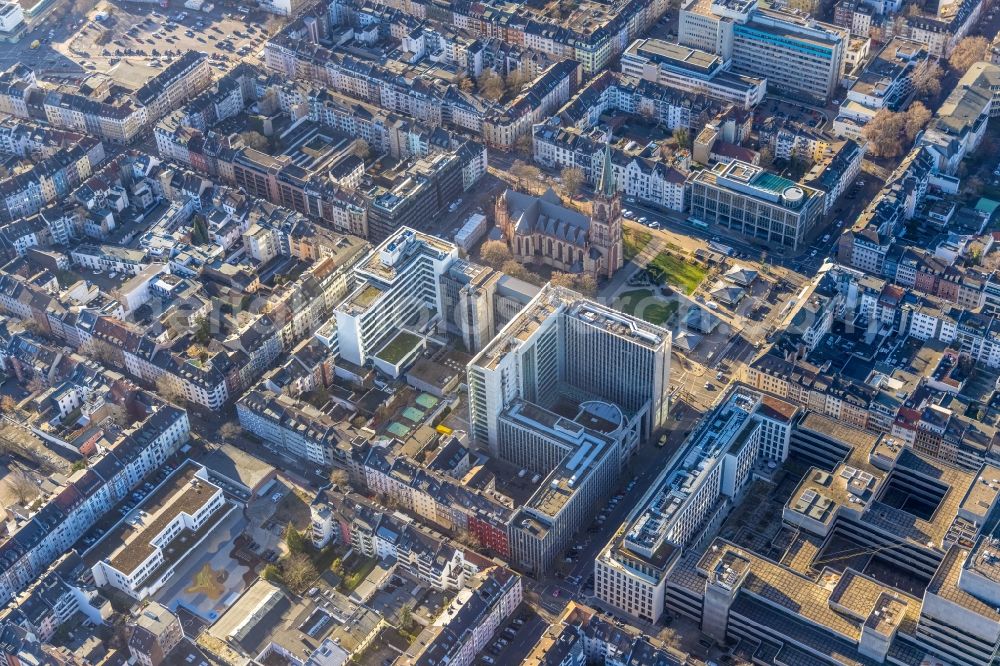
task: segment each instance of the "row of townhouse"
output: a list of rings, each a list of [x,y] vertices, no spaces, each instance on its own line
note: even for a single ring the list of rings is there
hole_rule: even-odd
[[[252,317],[205,357],[193,357],[188,351],[193,341],[190,332],[169,338],[148,336],[136,326],[124,322],[122,306],[110,302],[103,311],[72,309],[44,289],[12,276],[0,276],[0,309],[22,318],[35,320],[46,333],[77,348],[98,344],[108,351],[112,363],[137,379],[151,384],[162,381],[185,399],[212,409],[217,409],[250,387],[276,360],[283,350],[289,350],[323,321],[348,291],[350,270],[363,253],[364,243],[342,237],[342,243],[329,247],[327,243],[289,243],[287,249],[302,253],[320,251],[322,255],[302,277],[270,296],[262,313]],[[143,253],[112,246],[81,246],[72,251],[74,261],[88,267],[137,274],[153,264],[140,257]],[[165,314],[178,324],[187,321],[186,330],[193,330],[191,323],[199,317],[207,318],[212,304],[210,299],[186,299],[179,303],[183,311]]]
[[[462,666],[470,666],[492,638],[505,619],[510,616],[522,601],[523,593],[519,575],[470,549],[455,544],[427,527],[419,526],[400,513],[387,511],[382,507],[354,494],[346,493],[335,487],[322,490],[311,504],[314,544],[319,548],[335,541],[367,556],[388,563],[391,571],[403,571],[431,589],[439,592],[458,593],[433,627],[416,640],[412,649],[397,660],[401,664],[424,664],[432,660]],[[472,594],[461,594],[465,589]]]
[[[364,463],[365,482],[368,488],[397,502],[402,509],[424,520],[453,532],[467,532],[476,538],[481,546],[505,558],[511,557],[509,522],[515,511],[512,500],[489,488],[481,490],[466,486],[458,479],[423,468],[403,457],[389,459],[384,448],[372,446]]]
[[[610,152],[615,184],[618,192],[667,209],[682,211],[686,208],[686,187],[687,173],[672,165],[666,164],[647,151],[635,154],[627,152],[619,146],[610,146]],[[535,161],[549,168],[578,168],[582,170],[588,183],[596,188],[600,179],[605,153],[604,141],[573,128],[563,128],[556,119],[548,123],[536,124],[533,129],[533,156]]]
[[[647,117],[670,130],[699,127],[723,111],[723,104],[704,95],[696,95],[675,90],[646,79],[635,79],[613,71],[604,71],[594,78],[587,80],[581,88],[556,114],[565,126],[573,126],[585,131],[599,125],[601,116],[614,111]]]
[[[95,625],[103,624],[112,614],[111,604],[88,579],[85,563],[75,551],[71,551],[61,557],[32,585],[15,599],[7,608],[0,612],[0,622],[10,622],[33,633],[43,642],[49,642],[58,630],[75,618],[82,616]]]
[[[81,135],[78,140],[49,156],[35,162],[28,168],[0,181],[0,223],[20,219],[34,214],[50,203],[64,199],[78,186],[91,176],[94,170],[106,158],[103,144],[99,139]]]
[[[158,469],[189,438],[190,426],[186,411],[147,396],[148,414],[144,420],[126,430],[112,443],[102,442],[100,448],[104,454],[86,469],[74,473],[63,488],[48,501],[0,545],[0,560],[3,570],[0,574],[0,599],[7,602],[45,571],[52,562],[70,549],[95,522],[122,500],[150,474]]]
[[[446,85],[417,76],[405,78],[378,63],[361,60],[352,55],[331,50],[302,38],[293,29],[273,37],[265,46],[264,59],[267,70],[290,79],[303,79],[328,86],[337,92],[373,105],[387,112],[399,114],[430,126],[450,126],[482,135],[487,146],[511,149],[518,138],[529,133],[532,125],[540,121],[570,99],[579,87],[583,71],[579,62],[567,58],[553,64],[532,80],[518,96],[502,107],[487,107],[477,97],[450,84]]]
[[[19,117],[45,121],[52,126],[88,134],[114,143],[129,144],[161,117],[204,89],[211,83],[211,71],[205,54],[191,51],[155,76],[134,94],[119,97],[111,101],[91,98],[83,94],[56,91],[39,85],[33,71],[24,65],[14,64],[0,75],[0,112]]]
[[[380,3],[421,19],[430,18],[485,37],[493,37],[559,58],[569,58],[580,62],[586,74],[593,75],[604,69],[636,38],[640,36],[666,12],[668,3],[663,0],[648,2],[626,0],[613,8],[596,5],[579,8],[580,16],[572,16],[564,20],[536,9],[518,5],[502,6],[467,1],[451,3],[445,10],[427,0],[386,0]],[[336,0],[330,12],[343,12],[340,7],[358,4],[355,0]]]
[[[532,127],[543,120],[568,101],[578,89],[582,81],[583,71],[579,62],[572,60],[564,60],[553,65],[531,82],[525,90],[502,108],[493,111],[487,115],[483,125],[483,137],[486,145],[504,150],[510,150],[521,136],[530,136]]]

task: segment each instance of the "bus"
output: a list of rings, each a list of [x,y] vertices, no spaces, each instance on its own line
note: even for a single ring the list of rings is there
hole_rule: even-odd
[[[708,224],[700,219],[693,217],[689,217],[688,222],[693,226],[700,229],[704,230],[708,230]]]

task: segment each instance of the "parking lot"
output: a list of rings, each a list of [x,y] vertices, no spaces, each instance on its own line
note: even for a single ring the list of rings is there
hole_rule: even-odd
[[[61,41],[54,35],[50,47],[87,71],[106,72],[125,87],[138,87],[177,57],[190,50],[206,53],[217,70],[225,71],[237,60],[254,58],[262,48],[269,30],[277,30],[280,21],[274,16],[264,20],[263,27],[257,17],[215,8],[208,13],[188,10],[164,10],[148,5],[102,3],[85,17],[70,26],[70,31]]]

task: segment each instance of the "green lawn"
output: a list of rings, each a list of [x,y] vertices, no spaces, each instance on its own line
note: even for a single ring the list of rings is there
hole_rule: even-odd
[[[355,564],[351,571],[345,573],[341,583],[343,592],[348,595],[353,592],[375,567],[377,561],[373,558],[363,558],[360,562]]]
[[[620,294],[619,309],[627,313],[641,318],[655,325],[664,325],[677,310],[679,306],[676,300],[667,300],[655,295],[651,289],[634,289]]]
[[[687,263],[666,252],[660,252],[646,268],[652,273],[666,282],[681,288],[687,294],[691,294],[705,278],[706,272],[703,268],[692,263]]]
[[[647,231],[630,227],[625,227],[623,234],[623,246],[624,256],[626,260],[630,260],[639,254],[651,240],[651,233]]]

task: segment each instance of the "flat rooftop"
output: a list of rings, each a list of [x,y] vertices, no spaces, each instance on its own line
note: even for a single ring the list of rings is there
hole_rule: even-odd
[[[146,561],[158,548],[152,542],[178,516],[185,513],[192,515],[206,505],[221,488],[196,476],[201,466],[188,461],[150,494],[145,500],[128,514],[87,556],[95,562],[104,560],[117,570],[130,576],[139,565]]]

